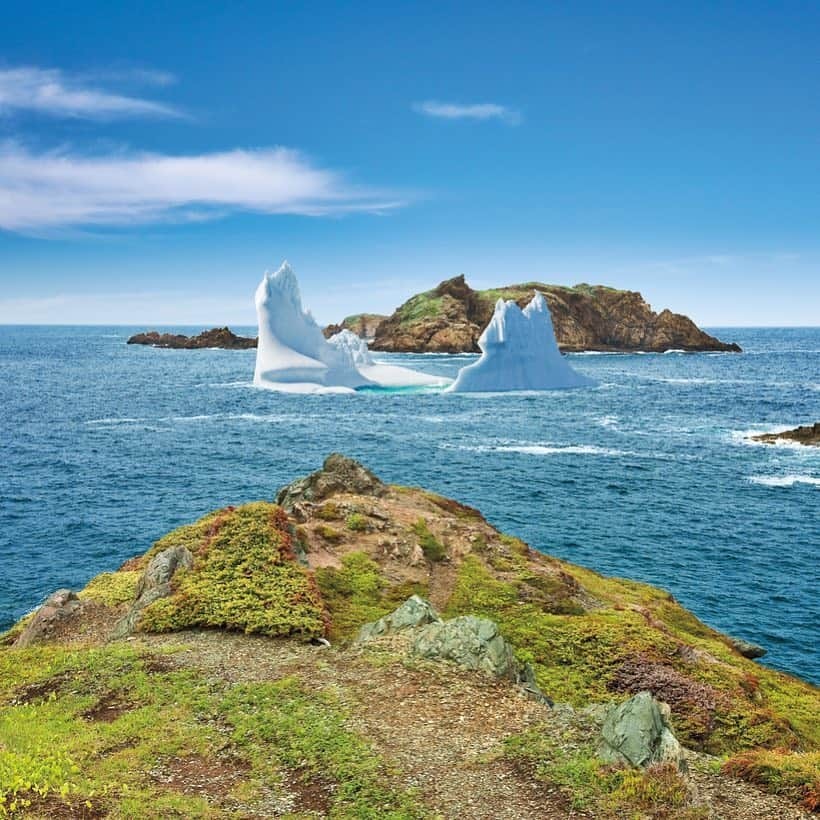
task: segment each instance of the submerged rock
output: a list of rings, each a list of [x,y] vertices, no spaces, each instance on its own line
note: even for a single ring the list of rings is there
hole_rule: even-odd
[[[655,763],[671,763],[683,772],[687,769],[682,747],[673,734],[669,720],[671,714],[668,706],[655,700],[649,692],[641,692],[623,703],[610,707],[603,724],[598,752],[599,757],[607,762],[624,764],[644,768]]]
[[[357,642],[363,642],[379,636],[406,630],[441,621],[439,615],[429,602],[417,595],[413,595],[399,607],[391,613],[374,622],[366,624],[362,626],[357,637]]]
[[[334,494],[343,492],[362,495],[381,496],[387,491],[386,485],[370,471],[357,461],[338,453],[333,453],[326,458],[321,469],[303,478],[297,480],[280,489],[275,502],[290,512],[297,503],[320,501]]]

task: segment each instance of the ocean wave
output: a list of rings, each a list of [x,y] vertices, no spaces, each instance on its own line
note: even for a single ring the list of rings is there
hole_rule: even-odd
[[[782,476],[751,476],[747,478],[749,482],[760,485],[770,487],[791,487],[797,484],[801,484],[820,487],[820,478],[812,476],[797,474],[791,474]]]
[[[234,381],[236,382],[213,383],[202,383],[195,386],[200,388],[204,387],[218,389],[229,389],[252,388],[254,387],[253,382],[249,381]]]
[[[141,423],[147,421],[147,419],[133,418],[101,418],[99,419],[95,419],[87,420],[85,423],[89,425],[111,425],[128,424]]]
[[[595,419],[596,423],[605,428],[611,429],[617,427],[619,420],[618,416],[614,415],[604,415],[606,416],[599,417]]]
[[[817,448],[806,445],[800,442],[787,439],[777,439],[772,442],[766,442],[754,440],[756,436],[782,433],[795,428],[797,424],[792,425],[731,431],[730,435],[733,443],[748,446],[770,448],[786,449],[807,454],[817,453]]]
[[[541,445],[525,444],[505,445],[500,444],[496,445],[467,445],[457,446],[457,449],[480,453],[497,452],[516,453],[541,456],[554,455],[587,455],[613,457],[620,457],[634,455],[625,451],[609,448],[605,448],[592,445]]]

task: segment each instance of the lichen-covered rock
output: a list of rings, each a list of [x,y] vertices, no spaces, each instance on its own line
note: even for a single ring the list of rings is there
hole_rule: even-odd
[[[672,732],[670,724],[670,711],[668,706],[655,700],[649,692],[641,692],[623,703],[610,708],[603,723],[598,753],[603,761],[644,768],[655,763],[671,763],[683,772],[687,769],[682,748]]]
[[[363,642],[382,635],[403,631],[441,621],[439,615],[429,602],[417,595],[413,595],[399,607],[391,613],[374,622],[362,626],[357,637],[357,642]]]
[[[276,503],[290,512],[300,502],[317,502],[340,492],[378,496],[382,495],[388,490],[382,481],[357,461],[337,453],[333,453],[326,458],[321,469],[304,478],[298,479],[282,488],[277,494]]]
[[[467,669],[480,671],[495,677],[506,678],[517,682],[519,678],[519,668],[512,648],[500,634],[497,626],[493,621],[469,615],[459,617],[449,621],[431,623],[419,630],[414,638],[411,649],[413,654],[424,659],[437,660],[449,660]]]
[[[23,648],[50,638],[59,624],[77,615],[83,609],[83,602],[78,599],[76,594],[68,589],[60,589],[51,594],[18,636],[14,644],[15,647]]]
[[[171,580],[178,569],[191,569],[193,565],[193,556],[185,546],[176,546],[164,550],[153,556],[139,581],[136,592],[136,599],[127,612],[115,625],[111,638],[116,640],[134,632],[142,610],[159,599],[167,597],[172,593]]]

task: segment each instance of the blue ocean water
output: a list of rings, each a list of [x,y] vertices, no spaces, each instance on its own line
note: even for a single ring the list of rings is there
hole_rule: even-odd
[[[167,351],[124,344],[137,327],[0,327],[0,628],[5,628],[58,587],[78,588],[99,571],[113,569],[166,532],[219,506],[272,497],[279,486],[316,468],[335,449],[360,459],[387,481],[421,485],[479,508],[493,524],[526,540],[535,548],[605,572],[664,586],[709,625],[768,647],[767,663],[819,683],[820,449],[754,445],[743,439],[747,432],[778,429],[820,419],[820,329],[717,329],[712,332],[743,345],[744,354],[576,355],[572,365],[600,382],[597,389],[543,394],[482,396],[432,393],[362,393],[350,396],[287,396],[251,388],[254,351]],[[473,356],[382,356],[435,373],[452,375]]]

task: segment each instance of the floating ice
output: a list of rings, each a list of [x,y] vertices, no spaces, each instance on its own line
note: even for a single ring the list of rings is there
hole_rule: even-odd
[[[297,280],[289,264],[285,261],[276,273],[266,272],[255,294],[259,333],[254,380],[256,386],[288,392],[310,393],[327,392],[349,392],[362,387],[400,387],[448,384],[447,381],[406,368],[377,364],[372,361],[365,343],[349,331],[344,330],[329,341],[325,339],[320,328],[309,312],[303,309]]]
[[[482,354],[478,361],[461,369],[453,385],[448,390],[454,392],[490,392],[562,389],[595,385],[592,380],[576,372],[560,353],[555,337],[549,309],[543,295],[537,292],[523,311],[512,301],[497,300],[494,314],[478,341]]]
[[[443,387],[449,385],[452,380],[442,377],[431,376],[409,368],[375,362],[372,357],[364,340],[349,330],[344,329],[328,339],[329,343],[343,352],[365,378],[377,386],[387,388],[436,386]]]

